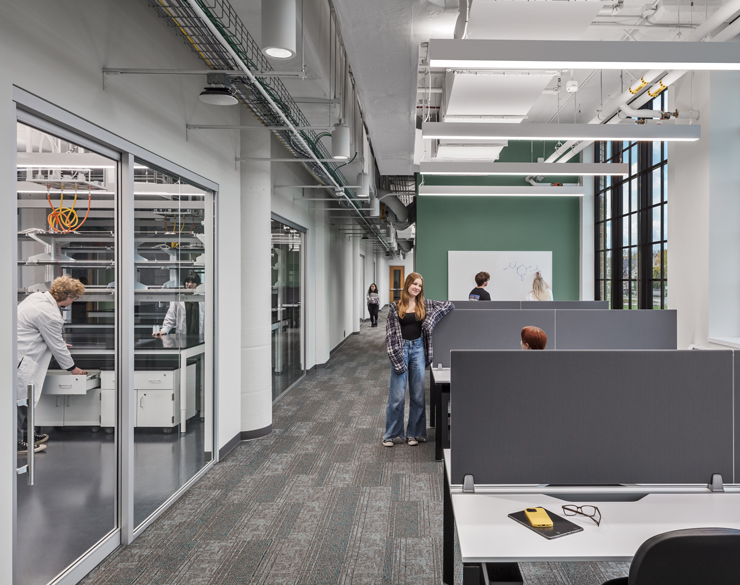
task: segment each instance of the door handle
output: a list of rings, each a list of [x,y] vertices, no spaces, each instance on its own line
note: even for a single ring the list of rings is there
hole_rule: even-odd
[[[142,395],[139,400],[139,407],[142,408],[143,408],[143,405],[144,395]]]

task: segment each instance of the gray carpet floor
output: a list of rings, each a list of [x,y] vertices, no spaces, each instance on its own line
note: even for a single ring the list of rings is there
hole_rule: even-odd
[[[442,464],[434,461],[434,429],[429,429],[428,442],[413,447],[400,443],[391,448],[381,446],[390,373],[384,340],[386,310],[382,312],[378,329],[364,323],[360,336],[352,336],[333,354],[328,367],[308,376],[274,406],[273,432],[268,437],[240,444],[128,547],[118,549],[81,582],[86,585],[177,584],[196,585],[279,584],[311,585],[326,584],[438,585],[442,583]],[[597,585],[628,573],[628,563],[540,563],[520,565],[527,585]],[[456,583],[461,583],[461,565],[457,562]]]

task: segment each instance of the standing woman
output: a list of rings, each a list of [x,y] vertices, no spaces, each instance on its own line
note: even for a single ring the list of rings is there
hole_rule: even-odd
[[[552,301],[553,297],[552,290],[549,284],[544,280],[540,271],[537,271],[533,280],[532,289],[524,298],[525,301]]]
[[[409,419],[405,435],[409,445],[416,446],[419,439],[426,439],[426,421],[424,383],[425,368],[432,363],[433,356],[432,337],[432,330],[441,319],[455,307],[451,302],[425,300],[423,293],[423,277],[417,273],[412,273],[406,278],[400,301],[391,303],[386,326],[386,345],[392,368],[386,416],[386,428],[383,439],[383,446],[392,447],[395,439],[404,439],[404,417],[406,386],[408,380],[410,399]]]
[[[372,327],[377,327],[378,320],[379,306],[379,295],[377,287],[375,283],[372,283],[369,288],[367,294],[367,301],[368,311],[370,315]]]

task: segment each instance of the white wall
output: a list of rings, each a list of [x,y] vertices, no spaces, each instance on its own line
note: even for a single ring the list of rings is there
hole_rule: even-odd
[[[240,331],[232,323],[241,321],[240,245],[233,245],[241,233],[239,173],[233,168],[239,139],[237,133],[193,132],[188,143],[185,139],[185,123],[234,124],[240,119],[238,109],[208,107],[197,100],[205,79],[191,76],[123,76],[109,79],[107,93],[102,90],[102,67],[203,68],[203,64],[145,2],[84,1],[59,3],[53,0],[40,0],[27,3],[0,3],[0,133],[0,171],[6,203],[12,206],[15,198],[9,183],[13,175],[11,139],[13,126],[12,89],[13,84],[219,184],[218,244],[220,255],[218,278],[218,428],[219,447],[240,432],[241,425],[239,411],[241,379],[240,370],[232,366],[240,360]],[[0,285],[0,332],[0,405],[4,438],[0,443],[0,463],[6,471],[15,464],[14,439],[10,436],[14,370],[11,356],[15,333],[13,322],[17,297],[9,278]],[[0,583],[11,583],[11,490],[15,477],[5,472],[0,482]],[[11,246],[4,246],[0,252],[0,260],[6,274],[16,269]],[[15,232],[15,214],[7,213],[0,218],[7,238]]]
[[[678,346],[683,349],[692,344],[706,346],[708,338],[714,336],[740,336],[740,231],[738,227],[740,182],[740,113],[737,106],[740,89],[740,74],[724,72],[698,73],[687,74],[676,83],[669,93],[669,110],[689,111],[692,106],[701,113],[702,138],[698,142],[669,144],[668,153],[668,258],[669,308],[678,309]]]

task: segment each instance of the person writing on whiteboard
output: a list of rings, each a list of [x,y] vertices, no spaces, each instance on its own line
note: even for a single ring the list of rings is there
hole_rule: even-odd
[[[17,346],[19,363],[17,370],[17,400],[34,400],[34,405],[38,404],[51,357],[55,358],[60,368],[65,369],[73,375],[80,376],[88,373],[76,366],[62,335],[64,321],[60,309],[69,306],[84,293],[84,285],[76,279],[66,275],[54,279],[48,292],[37,292],[30,295],[17,306]],[[27,436],[27,407],[18,407],[18,455],[28,454],[29,443]],[[33,451],[38,452],[46,449],[45,443],[50,436],[37,434],[35,429],[29,429],[33,436]],[[27,387],[30,383],[34,385],[34,396],[27,396]]]
[[[490,278],[490,274],[487,272],[480,272],[475,276],[476,286],[469,294],[469,300],[476,301],[490,301],[491,299],[490,294],[483,289],[488,285]]]
[[[390,304],[386,327],[386,346],[392,367],[388,401],[386,412],[386,427],[382,443],[385,447],[393,447],[395,440],[404,440],[404,412],[407,381],[409,387],[410,403],[408,423],[405,434],[409,445],[414,446],[426,438],[426,425],[424,379],[426,366],[432,363],[433,356],[432,339],[432,332],[437,323],[448,313],[454,309],[452,302],[423,299],[423,277],[417,273],[411,273],[406,277],[400,301]]]
[[[168,334],[174,327],[179,334],[202,334],[204,330],[205,302],[192,301],[174,301],[170,303],[169,308],[160,331],[151,334],[156,337]],[[195,289],[201,282],[200,276],[196,272],[191,272],[183,279],[183,284],[186,289]]]
[[[523,350],[544,350],[547,343],[547,337],[544,331],[537,327],[531,326],[527,326],[522,329],[520,345]]]
[[[537,271],[533,280],[532,289],[524,298],[525,301],[552,301],[553,299],[552,290],[549,284],[544,280],[540,271]]]

